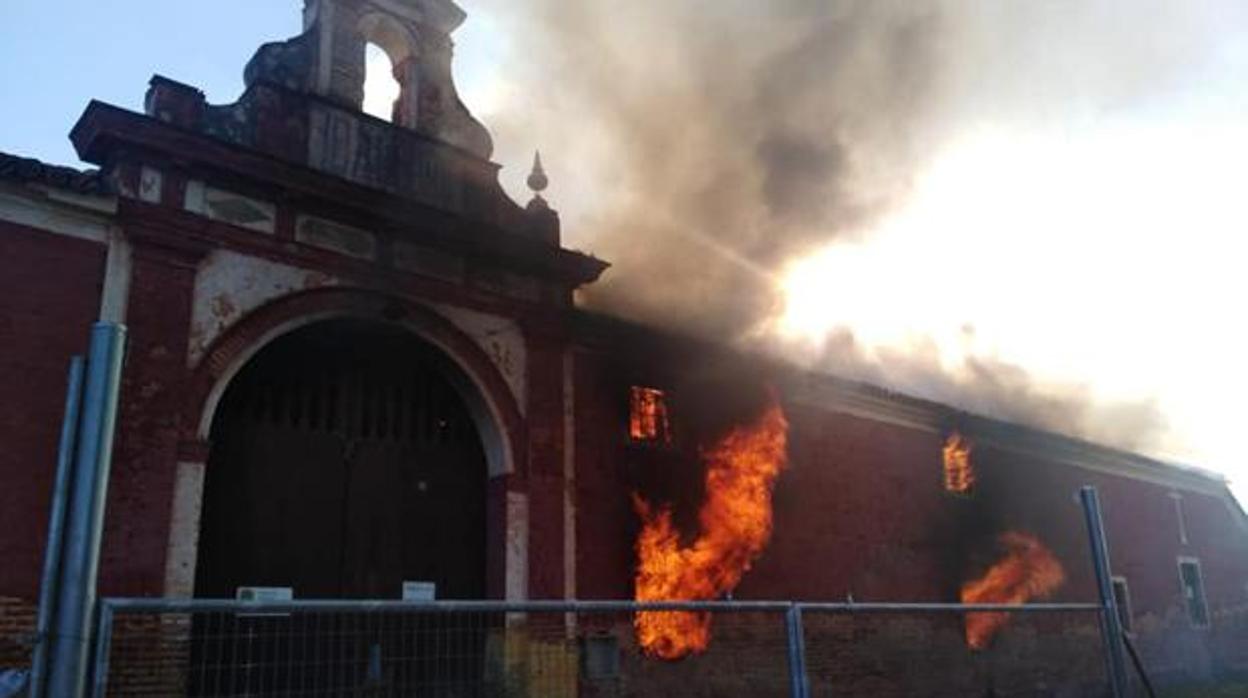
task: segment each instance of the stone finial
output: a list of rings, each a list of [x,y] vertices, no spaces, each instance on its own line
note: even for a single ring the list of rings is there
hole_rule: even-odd
[[[532,169],[526,181],[528,186],[532,190],[534,195],[527,205],[526,210],[530,219],[530,232],[536,238],[551,244],[559,245],[560,225],[558,214],[548,204],[541,194],[549,185],[549,180],[544,170],[539,151],[535,155]]]
[[[535,154],[532,170],[527,179],[527,185],[533,191],[536,198],[541,199],[541,193],[549,186],[549,181],[543,167],[539,150]]]

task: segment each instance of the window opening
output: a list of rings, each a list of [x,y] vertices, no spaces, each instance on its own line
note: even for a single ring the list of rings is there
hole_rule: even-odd
[[[1133,632],[1133,616],[1131,605],[1130,593],[1128,583],[1125,577],[1116,576],[1112,578],[1112,590],[1120,621],[1123,630],[1128,633]]]
[[[973,491],[976,479],[971,459],[973,446],[972,442],[955,430],[948,436],[943,448],[944,484],[946,491],[957,494],[969,495]]]
[[[1182,591],[1192,624],[1197,627],[1209,627],[1209,618],[1199,561],[1193,558],[1179,558],[1179,568]]]
[[[393,121],[395,106],[401,92],[401,85],[394,75],[394,66],[388,54],[378,44],[368,43],[366,47],[366,54],[363,109],[368,114],[387,121]]]
[[[634,386],[631,389],[630,422],[629,427],[630,438],[634,441],[661,444],[670,444],[672,440],[668,405],[665,392],[655,388]]]

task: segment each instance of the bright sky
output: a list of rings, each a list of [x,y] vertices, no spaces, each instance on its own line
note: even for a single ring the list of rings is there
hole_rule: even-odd
[[[817,337],[843,327],[868,347],[896,349],[935,340],[946,372],[957,373],[967,357],[993,357],[1025,367],[1040,383],[1089,385],[1094,397],[1109,401],[1155,398],[1171,424],[1162,455],[1223,472],[1233,479],[1242,502],[1248,497],[1239,397],[1248,393],[1248,332],[1242,306],[1248,295],[1248,195],[1248,123],[1190,130],[1144,122],[1106,125],[1086,133],[976,133],[953,145],[920,180],[913,200],[864,241],[839,243],[793,265],[787,279],[789,304],[780,328],[791,335]]]
[[[946,145],[928,172],[918,173],[914,197],[862,242],[840,242],[792,266],[786,282],[792,300],[780,326],[792,336],[813,337],[837,328],[851,329],[869,348],[897,348],[932,338],[951,372],[968,356],[991,356],[1025,366],[1042,381],[1086,384],[1105,399],[1153,397],[1173,425],[1164,455],[1228,474],[1242,502],[1248,500],[1248,459],[1244,454],[1239,399],[1248,395],[1248,328],[1242,307],[1248,295],[1248,89],[1248,47],[1240,41],[1221,52],[1226,64],[1166,100],[1079,127],[1018,131],[986,126]],[[215,0],[211,2],[60,0],[53,12],[47,0],[2,0],[0,9],[0,149],[59,163],[77,163],[66,135],[91,97],[139,110],[148,78],[155,72],[202,88],[213,103],[230,102],[242,91],[242,67],[260,44],[299,33],[301,4],[295,0]],[[465,102],[488,124],[490,113],[509,106],[504,36],[466,0],[469,20],[457,35],[456,73]],[[526,163],[506,162],[513,183]],[[386,114],[388,98],[370,107]],[[573,211],[584,202],[560,202]],[[962,328],[975,325],[973,340]]]

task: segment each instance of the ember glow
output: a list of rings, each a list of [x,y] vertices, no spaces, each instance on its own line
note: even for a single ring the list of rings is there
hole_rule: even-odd
[[[963,603],[1023,604],[1031,600],[1047,598],[1065,582],[1065,572],[1052,552],[1030,534],[1009,531],[1000,537],[999,543],[1006,551],[1005,556],[992,566],[982,578],[967,583],[962,587],[961,598]],[[980,650],[987,648],[995,635],[1008,621],[1010,616],[1008,612],[967,613],[965,620],[966,643],[971,649]]]
[[[736,428],[706,453],[706,499],[699,512],[700,535],[688,546],[682,544],[668,508],[656,508],[635,495],[635,507],[644,524],[636,545],[638,564],[635,582],[637,601],[713,600],[732,590],[766,547],[772,531],[771,497],[775,479],[786,463],[787,421],[780,406],[774,403],[752,424]],[[638,643],[649,656],[671,661],[704,651],[709,644],[711,619],[708,613],[678,612],[638,612],[634,621]]]
[[[973,489],[975,482],[975,475],[971,461],[972,443],[956,431],[949,435],[943,448],[943,459],[946,491],[962,494],[969,494]]]
[[[640,387],[633,387],[631,391],[630,420],[630,437],[635,441],[647,441],[665,443],[671,443],[670,423],[665,394],[659,389]]]

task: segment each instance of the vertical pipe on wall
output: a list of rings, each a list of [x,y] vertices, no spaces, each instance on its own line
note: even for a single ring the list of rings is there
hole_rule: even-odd
[[[49,629],[53,617],[62,557],[62,548],[67,499],[78,427],[85,362],[82,356],[74,356],[70,362],[64,415],[60,434],[50,509],[48,531],[40,588],[31,671],[28,691],[30,696],[40,696],[47,668]]]
[[[107,492],[126,330],[122,325],[97,322],[92,328],[76,454],[65,526],[64,540],[47,695],[70,698],[82,695],[85,688],[96,592],[104,509]]]
[[[1127,673],[1122,641],[1123,633],[1113,593],[1111,570],[1099,499],[1096,489],[1086,485],[1080,491],[1090,542],[1098,593],[1101,607],[1100,619],[1102,639],[1105,649],[1107,670],[1113,697],[1118,698],[1127,698]]]

